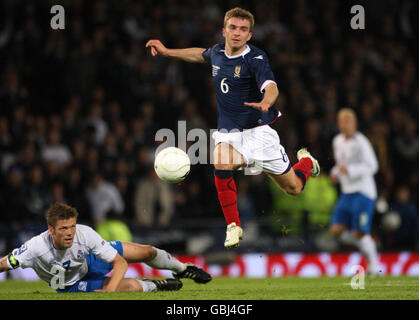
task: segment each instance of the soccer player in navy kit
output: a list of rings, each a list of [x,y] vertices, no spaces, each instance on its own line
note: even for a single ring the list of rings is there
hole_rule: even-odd
[[[227,224],[226,239],[224,244],[226,248],[237,246],[243,235],[237,207],[237,190],[233,175],[234,171],[246,167],[251,173],[263,171],[274,180],[283,191],[291,195],[297,195],[302,191],[309,176],[317,176],[320,172],[320,166],[305,148],[298,151],[297,156],[299,162],[292,167],[276,131],[269,126],[280,116],[280,112],[273,106],[278,96],[278,89],[265,52],[247,43],[251,38],[254,25],[254,17],[250,12],[241,8],[235,8],[226,12],[222,32],[225,39],[225,44],[217,44],[207,49],[202,48],[168,49],[158,40],[149,40],[145,46],[151,48],[151,54],[181,59],[188,62],[199,63],[208,63],[212,65],[212,73],[218,107],[218,130],[212,135],[215,141],[214,158],[215,171],[214,176],[219,199]]]

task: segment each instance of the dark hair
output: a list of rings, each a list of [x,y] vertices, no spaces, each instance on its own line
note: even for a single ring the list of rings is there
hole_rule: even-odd
[[[48,210],[46,214],[46,219],[48,226],[55,226],[58,220],[66,220],[74,217],[77,219],[78,215],[78,211],[74,208],[70,206],[63,203],[53,203]]]

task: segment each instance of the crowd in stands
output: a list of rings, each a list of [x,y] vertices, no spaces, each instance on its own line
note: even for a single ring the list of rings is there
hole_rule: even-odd
[[[52,202],[63,201],[76,207],[80,213],[80,221],[93,225],[115,216],[134,228],[166,228],[183,219],[223,219],[213,181],[212,165],[195,165],[184,183],[169,186],[155,176],[153,168],[154,152],[159,143],[154,137],[157,130],[167,127],[177,133],[178,121],[186,121],[187,129],[200,128],[208,132],[216,128],[217,109],[209,66],[150,56],[144,45],[150,39],[159,39],[170,48],[197,47],[206,48],[223,41],[221,31],[225,10],[244,4],[239,1],[190,1],[82,0],[62,1],[65,12],[65,30],[53,30],[50,26],[50,1],[2,1],[0,8],[0,224],[15,232],[27,224],[44,224],[44,212]],[[350,26],[352,1],[255,1],[246,1],[244,7],[254,12],[256,23],[252,43],[267,52],[280,92],[276,105],[283,115],[275,124],[292,163],[296,161],[296,150],[305,145],[318,160],[326,177],[333,164],[331,141],[337,131],[335,115],[341,107],[354,107],[359,119],[359,129],[368,136],[378,157],[380,169],[376,176],[379,196],[401,215],[402,225],[396,232],[383,234],[378,224],[374,231],[387,247],[410,248],[419,238],[419,50],[415,17],[419,6],[413,1],[361,1],[366,10],[366,30],[353,30]],[[244,176],[238,173],[239,210],[245,220],[276,214],[276,193],[265,176]],[[333,192],[338,193],[338,186],[329,186]]]

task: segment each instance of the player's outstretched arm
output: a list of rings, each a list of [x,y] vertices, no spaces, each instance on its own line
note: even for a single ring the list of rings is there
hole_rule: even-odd
[[[204,63],[206,62],[201,54],[206,50],[203,48],[196,48],[174,49],[168,49],[162,44],[160,40],[149,40],[146,44],[146,48],[150,48],[152,56],[161,55],[167,57],[173,58],[177,58],[188,62],[195,63]]]
[[[118,254],[117,253],[114,259],[111,263],[113,264],[112,275],[110,279],[105,288],[99,290],[95,290],[95,292],[113,292],[117,291],[117,289],[122,279],[123,279],[128,267],[128,263],[127,262],[123,257]]]
[[[0,272],[4,272],[5,271],[10,270],[10,269],[7,262],[8,256],[3,256],[5,257],[0,258]]]
[[[268,84],[265,89],[264,97],[261,102],[253,103],[244,102],[244,105],[250,107],[257,109],[263,112],[268,112],[269,108],[274,104],[277,98],[279,93],[276,84],[272,83]]]

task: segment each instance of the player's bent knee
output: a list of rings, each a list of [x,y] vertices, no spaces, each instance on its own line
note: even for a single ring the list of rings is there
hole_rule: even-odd
[[[297,185],[290,185],[286,187],[285,190],[288,195],[296,196],[300,194],[302,190],[302,188],[301,188]]]
[[[223,171],[227,170],[231,170],[232,165],[226,164],[214,164],[214,168],[217,170],[223,170]]]

